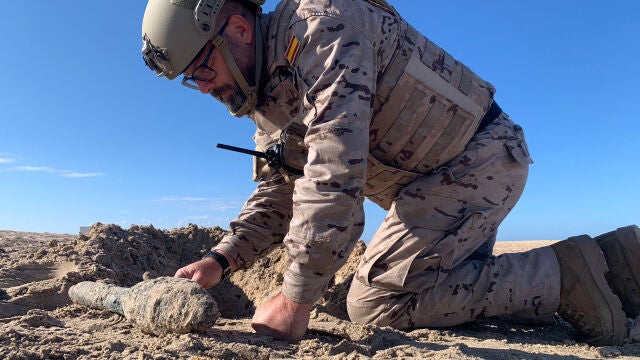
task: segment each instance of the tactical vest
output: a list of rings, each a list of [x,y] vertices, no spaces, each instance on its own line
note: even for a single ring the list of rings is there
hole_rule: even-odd
[[[370,3],[397,17],[400,23],[400,41],[391,60],[378,80],[370,126],[369,150],[365,196],[387,210],[400,190],[418,177],[431,172],[461,153],[477,129],[482,118],[490,107],[495,90],[493,86],[479,77],[468,68],[418,32],[411,26],[401,19],[396,10],[383,0],[362,0]],[[267,39],[271,44],[267,51],[268,72],[272,75],[266,89],[274,100],[284,94],[290,95],[296,92],[293,82],[295,71],[284,56],[289,41],[284,36],[299,5],[298,0],[280,1],[271,16]],[[282,130],[292,122],[301,122],[299,104],[289,106],[282,104],[273,104],[281,114],[264,118],[253,118],[260,129],[254,139],[263,152],[265,147],[277,141]],[[254,178],[261,177],[259,163]]]

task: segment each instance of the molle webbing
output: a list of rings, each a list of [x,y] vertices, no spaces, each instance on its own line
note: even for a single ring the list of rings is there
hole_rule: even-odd
[[[373,111],[373,118],[370,125],[370,157],[365,194],[384,208],[388,208],[397,193],[396,189],[423,174],[429,173],[461,153],[477,129],[481,119],[488,109],[495,91],[491,85],[477,76],[467,67],[420,34],[411,26],[403,22],[400,34],[401,41],[390,63],[379,81]]]
[[[386,210],[390,208],[391,204],[401,189],[422,175],[418,173],[403,170],[384,165],[369,153],[367,164],[367,179],[364,193],[366,197]]]

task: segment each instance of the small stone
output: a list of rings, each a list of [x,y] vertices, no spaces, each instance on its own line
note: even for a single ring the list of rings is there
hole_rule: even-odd
[[[152,279],[156,277],[149,271],[145,271],[142,275],[142,277],[144,281]]]

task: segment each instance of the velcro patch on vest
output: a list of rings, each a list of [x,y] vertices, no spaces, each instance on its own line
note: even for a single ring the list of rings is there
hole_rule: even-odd
[[[294,64],[293,63],[298,53],[300,46],[300,42],[294,34],[291,39],[287,49],[285,53],[286,58],[290,64]]]

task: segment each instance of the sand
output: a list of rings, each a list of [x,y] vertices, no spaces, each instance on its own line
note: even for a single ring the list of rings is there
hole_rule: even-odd
[[[309,329],[301,342],[292,344],[256,334],[249,325],[255,307],[278,291],[286,263],[286,252],[279,247],[248,270],[234,273],[230,278],[208,291],[217,303],[221,316],[213,326],[199,332],[180,334],[173,333],[153,335],[131,320],[109,310],[99,310],[71,303],[68,294],[69,287],[82,281],[94,281],[129,288],[143,280],[172,275],[178,268],[203,256],[224,235],[224,229],[193,226],[168,231],[146,226],[133,226],[127,230],[114,225],[95,224],[86,235],[73,235],[0,231],[0,359],[359,359],[363,358],[384,359],[594,359],[607,357],[625,359],[640,358],[640,343],[635,342],[615,347],[593,347],[573,340],[571,327],[558,317],[553,325],[541,327],[525,326],[497,320],[484,320],[453,328],[400,331],[389,328],[354,324],[348,321],[344,301],[353,272],[365,248],[360,242],[344,267],[336,276],[333,286],[313,309]],[[550,240],[527,242],[498,242],[495,253],[522,251],[550,244]]]

